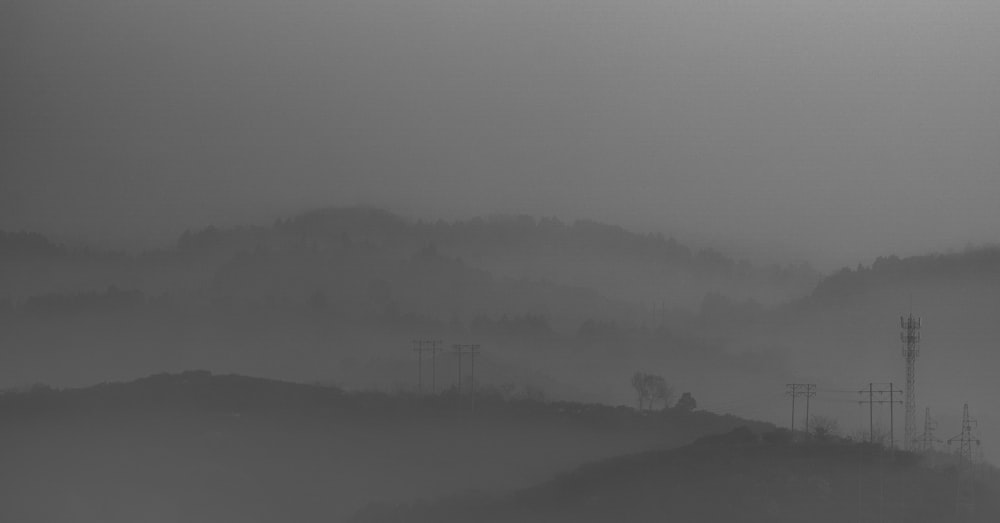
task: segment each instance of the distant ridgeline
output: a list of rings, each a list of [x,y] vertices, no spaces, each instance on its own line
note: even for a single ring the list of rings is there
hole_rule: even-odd
[[[818,280],[818,274],[807,265],[755,267],[745,260],[736,260],[713,249],[695,250],[661,234],[637,234],[621,227],[588,220],[578,220],[569,225],[555,218],[536,218],[529,216],[496,215],[464,221],[410,222],[390,213],[374,209],[330,209],[307,213],[275,224],[276,228],[323,244],[354,239],[406,254],[429,244],[501,276],[524,277],[593,288],[611,297],[656,302],[666,301],[671,306],[690,305],[695,302],[676,301],[676,294],[693,295],[698,301],[706,291],[724,289],[738,292],[737,297],[758,297],[763,301],[773,301],[776,294],[785,297],[803,294]],[[689,285],[692,281],[701,282],[688,288],[681,281]],[[654,289],[653,293],[642,293],[644,289]]]
[[[986,246],[977,248],[969,248],[961,252],[944,254],[940,253],[900,258],[895,255],[877,258],[870,266],[859,265],[854,269],[844,268],[821,280],[806,301],[817,304],[840,302],[872,290],[892,288],[903,290],[932,284],[995,283],[1000,275],[1000,246]]]
[[[658,234],[636,234],[615,226],[585,220],[567,224],[553,218],[497,216],[452,222],[412,222],[382,210],[361,208],[319,210],[279,221],[268,227],[253,226],[183,232],[174,248],[133,254],[64,247],[34,233],[0,233],[0,311],[18,309],[41,315],[130,309],[169,304],[189,310],[256,307],[311,310],[345,322],[405,323],[414,330],[435,331],[441,325],[491,335],[549,339],[552,333],[577,334],[592,340],[620,340],[628,331],[643,326],[676,331],[734,329],[741,323],[759,320],[768,304],[788,304],[786,308],[805,308],[842,302],[872,289],[940,282],[992,280],[1000,270],[1000,248],[987,248],[908,258],[879,258],[871,266],[845,269],[823,279],[806,266],[757,267],[708,249],[698,251]]]
[[[601,378],[603,390],[626,389],[631,372],[660,369],[621,368],[629,355],[683,377],[732,370],[762,386],[786,379],[786,347],[810,348],[796,336],[829,319],[808,312],[834,306],[853,313],[839,322],[857,339],[881,343],[879,326],[901,313],[908,293],[938,297],[920,310],[928,317],[945,315],[929,305],[974,307],[971,296],[985,303],[1000,281],[1000,251],[996,248],[971,249],[961,253],[879,259],[870,267],[845,269],[821,280],[808,266],[757,267],[710,250],[697,251],[674,240],[588,221],[565,224],[553,218],[499,216],[452,222],[414,222],[377,209],[353,208],[310,212],[267,225],[186,231],[171,248],[132,254],[63,247],[37,234],[0,232],[0,349],[12,364],[0,367],[0,380],[10,383],[39,380],[79,384],[170,369],[207,368],[262,374],[275,367],[297,378],[319,373],[389,387],[414,381],[408,344],[415,336],[489,344],[485,362],[496,364],[478,379],[505,379],[513,372],[531,373],[531,356],[545,350],[576,361],[577,366],[553,366],[557,380],[574,380],[585,389]],[[951,329],[959,333],[975,332],[958,317]],[[613,401],[628,401],[621,392]]]
[[[226,295],[234,284],[245,292],[254,292],[238,278],[279,283],[281,287],[256,289],[276,297],[309,294],[330,285],[324,280],[341,278],[361,283],[365,292],[401,276],[392,272],[401,264],[420,259],[437,261],[441,272],[455,274],[459,282],[430,282],[437,291],[442,283],[448,286],[472,284],[492,277],[585,288],[611,299],[644,304],[652,311],[665,306],[696,309],[707,291],[771,304],[808,293],[819,277],[808,265],[756,267],[744,260],[738,261],[712,249],[695,250],[660,234],[637,234],[616,226],[581,220],[568,225],[554,218],[537,219],[526,216],[496,216],[451,222],[412,222],[380,209],[348,208],[315,211],[275,222],[272,227],[249,226],[224,229],[210,227],[197,231],[185,231],[172,249],[145,252],[134,256],[62,247],[35,233],[0,233],[0,260],[21,284],[0,280],[0,295],[19,299],[46,292],[84,292],[108,287],[133,288],[151,294],[205,291]],[[510,314],[530,311],[508,310]]]
[[[6,276],[0,279],[0,298],[9,303],[40,294],[92,292],[114,286],[155,295],[197,294],[225,299],[307,300],[315,293],[337,294],[355,299],[405,302],[399,294],[481,286],[501,280],[555,286],[563,294],[585,289],[610,300],[645,307],[650,318],[665,312],[661,308],[697,310],[709,296],[774,305],[803,298],[812,303],[836,302],[869,288],[976,279],[1000,273],[1000,247],[969,248],[965,252],[908,257],[882,256],[869,266],[845,268],[824,278],[805,265],[757,267],[710,249],[695,250],[661,234],[637,234],[616,226],[581,219],[569,225],[554,218],[537,219],[527,216],[494,216],[463,221],[412,222],[380,209],[346,208],[315,211],[275,222],[271,227],[208,228],[183,232],[174,248],[133,255],[61,246],[38,234],[0,232],[0,261]],[[554,308],[534,297],[534,310],[496,310],[502,314],[537,313]],[[464,303],[452,304],[451,309],[468,311],[467,296]]]
[[[568,225],[554,218],[495,216],[462,221],[412,222],[383,210],[364,208],[318,210],[275,222],[271,227],[253,226],[183,232],[174,248],[133,254],[64,247],[36,233],[0,233],[0,309],[21,308],[37,313],[107,310],[117,305],[139,306],[139,294],[166,302],[223,306],[303,307],[331,312],[343,319],[382,316],[476,325],[478,331],[510,331],[545,336],[552,330],[604,337],[624,325],[686,326],[697,313],[707,326],[725,318],[738,323],[759,317],[763,307],[785,303],[794,308],[839,303],[873,289],[990,279],[1000,272],[1000,247],[970,249],[961,253],[879,258],[869,267],[842,270],[822,279],[805,265],[757,267],[710,249],[696,250],[658,234],[637,234],[616,226],[581,220]]]

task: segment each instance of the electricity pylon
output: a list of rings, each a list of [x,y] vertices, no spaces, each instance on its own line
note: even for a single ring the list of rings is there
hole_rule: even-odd
[[[977,424],[976,420],[970,417],[967,402],[964,406],[961,434],[949,439],[948,444],[958,443],[959,471],[957,481],[956,513],[960,516],[972,514],[975,508],[974,486],[975,488],[973,442],[977,445],[981,443],[972,433]]]
[[[935,444],[941,443],[941,440],[935,438],[934,433],[938,425],[936,421],[931,417],[929,407],[925,408],[924,428],[920,440],[920,451],[926,453],[935,450]]]

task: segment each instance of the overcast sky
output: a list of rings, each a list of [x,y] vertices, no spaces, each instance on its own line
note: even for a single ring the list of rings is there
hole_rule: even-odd
[[[172,237],[185,227],[266,219],[314,206],[368,203],[427,217],[513,212],[597,219],[816,262],[820,267],[867,262],[877,255],[1000,241],[1000,2],[850,1],[419,0],[285,1],[2,0],[0,15],[0,227],[110,240]]]

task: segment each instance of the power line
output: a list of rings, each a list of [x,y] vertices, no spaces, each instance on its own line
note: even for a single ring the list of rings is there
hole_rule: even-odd
[[[809,400],[816,395],[816,384],[805,384],[793,383],[791,384],[786,384],[786,395],[791,396],[792,403],[791,424],[792,437],[794,440],[795,426],[795,398],[802,396],[806,398],[806,409],[805,432],[808,436],[809,430]]]
[[[419,393],[423,394],[422,371],[422,360],[424,352],[430,352],[432,359],[432,393],[436,393],[436,353],[442,349],[437,346],[443,343],[439,340],[424,340],[412,340],[413,348],[412,350],[418,354],[418,389]]]
[[[949,439],[947,444],[957,443],[959,447],[959,473],[957,479],[956,512],[960,516],[971,515],[975,510],[975,499],[974,495],[975,487],[973,444],[980,445],[980,440],[974,437],[973,431],[977,426],[977,421],[969,416],[968,403],[964,404],[962,426],[960,434]]]
[[[471,363],[471,383],[470,388],[471,408],[474,412],[475,402],[475,376],[474,372],[475,366],[475,355],[479,352],[480,344],[454,344],[452,347],[458,359],[458,384],[457,389],[459,405],[461,405],[463,391],[462,390],[462,373],[463,369],[462,362],[462,355],[466,354],[470,355]]]

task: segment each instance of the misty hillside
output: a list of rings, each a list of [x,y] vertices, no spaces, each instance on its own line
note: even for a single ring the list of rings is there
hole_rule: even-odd
[[[678,335],[665,327],[671,314],[695,314],[709,288],[739,296],[752,287],[802,295],[808,271],[759,269],[711,251],[695,251],[675,241],[590,222],[567,225],[551,219],[497,217],[450,223],[411,222],[382,210],[355,208],[311,212],[264,227],[209,228],[182,234],[174,247],[132,255],[60,245],[38,234],[12,233],[0,236],[0,350],[8,364],[0,368],[4,384],[23,385],[39,381],[77,386],[99,381],[127,379],[154,372],[201,368],[298,380],[334,380],[349,387],[410,388],[415,385],[409,342],[415,337],[444,338],[449,344],[469,340],[485,344],[479,379],[487,383],[515,382],[540,387],[551,396],[589,401],[632,402],[627,380],[633,371],[669,367],[673,379],[709,371],[727,374],[781,374],[783,365],[773,352],[736,356],[700,334]],[[607,284],[619,289],[622,278],[654,281],[641,286],[660,299],[643,302],[607,296]],[[648,272],[678,275],[688,290],[671,292]],[[511,257],[537,260],[543,273],[513,268]],[[445,355],[446,383],[455,381],[454,361]],[[584,266],[600,267],[600,276],[576,270]],[[664,308],[687,303],[688,313]]]
[[[948,384],[960,383],[970,397],[977,396],[981,402],[994,397],[975,392],[974,386],[982,385],[987,377],[976,368],[994,362],[993,326],[1000,320],[997,297],[1000,293],[1000,248],[982,247],[961,252],[900,258],[895,256],[878,258],[870,265],[840,271],[824,278],[810,295],[752,317],[741,315],[740,337],[746,340],[784,340],[797,346],[800,359],[821,367],[828,363],[835,364],[836,369],[825,369],[832,373],[851,361],[842,357],[849,354],[880,373],[888,366],[902,370],[899,353],[900,316],[911,314],[922,318],[921,349],[918,370],[930,379],[921,383],[928,402]],[[949,380],[961,377],[959,383]]]
[[[329,209],[311,212],[280,222],[276,227],[320,242],[357,237],[405,252],[430,244],[499,276],[549,281],[594,289],[609,297],[689,308],[699,302],[706,292],[722,292],[737,298],[752,298],[763,302],[772,303],[800,295],[814,284],[819,275],[806,265],[758,267],[709,248],[696,249],[659,234],[638,234],[618,226],[587,220],[565,223],[556,218],[537,218],[530,216],[496,215],[464,221],[410,222],[387,212],[374,209]]]
[[[851,521],[904,521],[916,523],[934,523],[944,521],[995,522],[1000,515],[1000,477],[993,468],[982,469],[974,491],[975,513],[957,512],[956,473],[954,466],[930,466],[917,455],[899,452],[893,456],[879,446],[835,441],[791,446],[780,431],[760,435],[743,426],[727,434],[707,437],[687,447],[618,457],[588,465],[537,486],[506,495],[465,494],[417,504],[373,504],[357,514],[354,521],[368,523],[413,522],[539,522],[678,521],[711,523],[733,521],[766,523],[810,521],[836,523]]]
[[[110,383],[79,389],[57,390],[42,386],[0,394],[0,446],[5,470],[0,475],[0,520],[9,521],[130,523],[136,521],[235,522],[294,521],[336,522],[370,503],[408,502],[472,491],[500,492],[526,487],[590,460],[685,444],[699,437],[751,423],[757,430],[770,430],[771,425],[697,411],[640,413],[630,408],[572,403],[545,403],[515,390],[481,392],[474,408],[451,393],[436,395],[349,393],[333,388],[203,372],[161,374],[126,383]]]
[[[361,282],[363,288],[350,291],[364,295],[369,281],[389,281],[405,287],[409,280],[400,281],[392,266],[432,246],[448,259],[460,259],[468,271],[484,271],[496,278],[535,281],[590,289],[610,298],[649,305],[694,308],[707,292],[719,292],[738,298],[773,303],[807,293],[819,276],[806,265],[758,267],[711,249],[696,250],[659,234],[637,234],[616,226],[581,219],[569,225],[554,218],[537,219],[529,216],[495,216],[455,222],[414,222],[382,210],[366,208],[337,208],[310,212],[278,221],[271,227],[206,228],[182,233],[174,247],[135,256],[68,249],[38,235],[5,233],[0,238],[0,256],[10,277],[0,283],[0,294],[19,299],[31,294],[85,290],[115,285],[154,293],[213,289],[212,278],[225,278],[236,266],[247,263],[246,254],[267,254],[288,260],[274,261],[255,276],[268,276],[306,269],[300,280],[311,280],[309,289],[286,288],[270,294],[300,294],[327,285],[334,292],[342,290],[332,278]],[[310,253],[322,267],[303,265]],[[406,296],[406,288],[394,289]]]
[[[273,0],[149,1],[0,0],[0,523],[1000,523],[1000,390],[1000,95],[1000,2],[744,2],[611,0]],[[963,514],[959,492],[979,502],[974,513]]]
[[[1000,247],[994,246],[970,247],[961,252],[939,253],[901,258],[894,255],[877,258],[872,264],[867,266],[859,264],[856,269],[845,268],[822,279],[807,299],[809,303],[817,306],[841,304],[867,292],[895,288],[918,287],[933,284],[994,283],[1000,278]]]
[[[62,246],[35,234],[6,234],[2,237],[4,306],[0,311],[0,348],[5,359],[0,374],[7,385],[24,385],[39,381],[75,386],[160,372],[199,368],[302,381],[333,381],[351,389],[412,390],[418,381],[410,341],[417,337],[483,344],[475,378],[485,385],[515,384],[542,390],[549,398],[628,404],[634,400],[627,379],[637,370],[661,374],[680,391],[691,391],[705,406],[773,420],[785,419],[782,384],[807,378],[839,391],[857,391],[871,381],[904,382],[899,352],[898,317],[911,309],[924,318],[923,351],[918,364],[919,400],[951,427],[966,400],[985,413],[1000,408],[994,375],[969,361],[994,361],[991,326],[996,324],[1000,258],[992,247],[906,258],[890,256],[830,275],[774,307],[745,296],[739,281],[760,281],[765,269],[753,269],[720,292],[707,291],[744,263],[700,254],[674,241],[586,222],[569,225],[550,219],[500,217],[449,223],[412,222],[383,211],[354,208],[308,212],[267,227],[210,228],[182,234],[174,248],[132,255]],[[503,257],[516,252],[538,261],[557,251],[580,262],[549,260],[561,276],[590,259],[607,273],[647,278],[632,270],[638,261],[689,273],[704,294],[689,308],[658,308],[604,296],[600,277],[576,287],[551,279],[503,276]],[[823,412],[860,424],[855,396],[820,396]],[[445,388],[457,382],[456,357],[443,353],[439,368]],[[740,402],[724,393],[730,386],[742,390]],[[984,436],[996,432],[984,422]]]
[[[958,433],[963,404],[968,403],[977,418],[986,456],[996,460],[1000,429],[992,413],[1000,411],[1000,390],[994,369],[998,364],[995,326],[1000,323],[1000,248],[984,247],[955,252],[908,257],[887,256],[876,259],[872,264],[843,269],[824,278],[809,296],[772,308],[751,307],[718,297],[697,320],[675,327],[717,333],[720,343],[735,352],[752,351],[759,347],[772,347],[788,356],[785,362],[791,374],[826,389],[816,398],[823,414],[836,417],[853,426],[867,424],[867,413],[860,410],[857,391],[876,381],[903,388],[906,379],[900,332],[900,317],[911,313],[923,320],[916,366],[917,427],[920,431],[925,407],[929,408],[945,439]],[[786,405],[760,397],[755,404],[770,404],[771,414],[758,413],[766,419],[778,419]],[[883,424],[890,422],[887,408],[874,413]]]
[[[298,380],[334,380],[352,388],[411,389],[416,385],[414,356],[409,349],[413,337],[444,338],[448,344],[469,340],[484,344],[476,378],[487,385],[514,382],[538,386],[552,397],[599,401],[632,402],[627,378],[636,370],[668,365],[673,378],[700,372],[780,373],[782,364],[775,354],[731,355],[715,343],[638,325],[621,312],[624,307],[591,291],[541,283],[499,281],[429,250],[404,261],[386,264],[408,284],[391,296],[386,284],[375,284],[323,265],[331,259],[312,254],[297,256],[262,253],[243,254],[219,271],[212,295],[151,295],[135,289],[111,287],[95,291],[34,295],[0,311],[0,345],[5,363],[0,372],[7,385],[24,385],[39,381],[75,386],[111,379],[120,380],[154,372],[200,368]],[[448,352],[440,358],[441,382],[449,386],[457,379],[455,357]],[[434,305],[464,303],[467,309],[442,317],[431,313]],[[310,266],[329,276],[326,291],[314,290],[323,284],[311,279]],[[452,288],[448,282],[466,281]],[[651,354],[660,363],[650,364]]]

